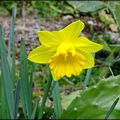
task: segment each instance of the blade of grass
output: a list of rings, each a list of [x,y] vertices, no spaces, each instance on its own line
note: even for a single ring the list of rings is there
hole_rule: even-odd
[[[21,92],[22,90],[20,90],[20,97],[22,106],[24,117],[26,120],[28,118],[27,114],[26,110],[27,112],[26,108],[25,99],[24,94],[25,93]],[[20,82],[20,87],[22,85]],[[23,87],[20,88],[22,89]]]
[[[1,48],[0,49],[0,53],[2,49],[3,48],[3,51],[7,50],[6,49],[5,39],[5,35],[3,29],[2,30],[2,25],[0,23],[0,33],[1,31],[0,36],[1,34],[0,38],[1,40],[0,41],[2,41],[1,45],[3,45],[3,47]],[[0,56],[1,58],[1,53]]]
[[[20,80],[18,80],[17,83],[15,94],[15,109],[14,118],[17,119],[18,106],[19,102],[20,92]]]
[[[1,88],[0,94],[1,98],[0,101],[1,99],[0,104],[1,104],[0,109],[0,114],[1,112],[0,117],[2,119],[6,119],[10,118],[10,115],[8,109],[8,105],[6,104],[7,102],[5,95],[5,92],[3,86],[3,77],[1,73],[1,63],[0,66],[0,90]],[[5,39],[4,33],[2,30],[3,36],[0,36],[4,39],[2,40],[4,45],[3,48],[5,49],[6,48],[5,44],[5,40],[4,37]],[[1,53],[1,49],[0,48],[0,53]],[[0,55],[0,60],[1,58],[1,54]]]
[[[107,113],[105,117],[105,120],[107,120],[112,113],[119,100],[119,96],[114,102]]]
[[[3,87],[1,86],[2,91],[1,92],[1,106],[0,110],[1,108],[0,114],[0,118],[3,119],[9,119],[10,117],[10,115],[8,109],[8,105],[6,104],[7,102],[5,95],[5,92]],[[4,79],[1,79],[1,83],[2,81]]]
[[[52,85],[55,85],[51,88],[53,88],[52,91],[53,100],[54,108],[55,115],[55,119],[57,119],[61,116],[62,110],[61,102],[60,98],[59,87],[58,81],[54,81],[53,80]]]
[[[41,105],[39,114],[38,119],[42,119],[44,110],[45,110],[45,105],[48,94],[50,87],[51,87],[52,79],[51,73],[49,73],[48,80],[46,85],[44,94]]]
[[[8,107],[6,103],[6,100],[4,91],[3,84],[2,80],[3,80],[1,73],[0,74],[0,98],[1,96],[0,103],[0,119],[6,119],[10,118],[9,115],[8,111],[9,113],[8,108]],[[0,68],[0,70],[1,70],[1,69]]]
[[[1,79],[1,71],[0,71],[0,97],[1,97],[1,99],[0,99],[0,113],[2,113],[2,109],[1,108],[2,108],[2,99],[4,99],[2,98],[2,82],[1,81],[2,79]],[[0,115],[0,119],[2,115]],[[0,69],[1,70],[1,69]]]
[[[33,74],[35,66],[34,62],[33,64],[32,62],[31,68],[30,79],[30,83],[32,87]]]
[[[2,84],[1,80],[2,82],[1,71],[1,63],[0,65],[0,98],[1,96],[0,103],[0,114],[1,112],[0,118],[2,118],[2,98],[3,100],[2,93]],[[1,53],[0,55],[0,60],[1,58]]]
[[[9,37],[8,42],[8,62],[10,66],[11,60],[11,42]]]
[[[11,75],[12,74],[13,85],[15,88],[16,78],[16,70],[15,57],[15,47],[14,34],[14,25],[16,14],[16,7],[12,9],[12,14],[10,24],[10,33],[9,37],[8,50],[8,55],[9,65],[10,63],[10,58],[11,60],[10,55],[11,47],[12,49],[12,66],[11,73],[12,71]]]
[[[13,119],[14,117],[14,99],[12,87],[12,82],[10,69],[9,64],[7,60],[7,57],[5,51],[3,39],[3,34],[2,27],[0,24],[0,47],[1,61],[1,68],[3,79],[3,85],[5,92],[6,101],[8,106],[8,110],[10,115],[10,118]]]
[[[20,81],[21,91],[20,89],[21,93],[21,98],[23,106],[24,115],[28,118],[30,118],[32,113],[32,102],[30,88],[31,88],[30,83],[28,76],[28,72],[27,61],[27,56],[25,46],[24,40],[22,38],[20,48]]]
[[[84,90],[86,88],[89,81],[89,78],[91,74],[92,70],[93,69],[88,69],[85,77],[84,84]]]
[[[31,102],[32,100],[32,86],[33,76],[35,65],[36,64],[32,63],[31,67],[30,80],[29,79],[30,85],[30,94],[31,92],[30,96]]]
[[[37,109],[40,98],[39,97],[37,98],[35,103],[36,103],[33,111],[30,119],[35,119],[35,116]]]
[[[74,83],[70,81],[67,77],[62,78],[69,84],[72,85],[74,85]]]

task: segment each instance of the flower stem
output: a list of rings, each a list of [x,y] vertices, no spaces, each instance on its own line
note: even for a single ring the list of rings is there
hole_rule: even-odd
[[[49,75],[48,82],[47,83],[44,94],[41,105],[39,114],[38,119],[42,119],[44,110],[45,110],[45,105],[48,94],[49,90],[51,86],[52,81],[52,77],[50,73]]]
[[[62,110],[61,102],[60,98],[59,85],[58,81],[53,81],[52,84],[52,89],[53,87],[52,91],[53,101],[55,116],[55,119],[57,119],[61,116]]]
[[[90,76],[92,71],[92,67],[91,69],[88,69],[85,77],[83,89],[85,89],[89,81]],[[95,54],[93,54],[94,59],[95,58]]]

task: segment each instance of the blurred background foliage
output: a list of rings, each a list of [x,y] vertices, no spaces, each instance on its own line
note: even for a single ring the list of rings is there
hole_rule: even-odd
[[[13,0],[11,1],[1,1],[0,4],[1,2],[0,6],[0,10],[1,12],[5,11],[9,13],[7,14],[11,14],[12,9],[10,8],[14,8],[12,7],[17,6],[18,8],[18,12],[17,14],[18,16],[24,14],[22,10],[25,8],[28,10],[26,10],[27,14],[27,15],[31,15],[30,14],[35,12],[35,10],[36,10],[38,14],[37,15],[41,16],[39,17],[44,17],[55,18],[61,16],[63,14],[75,14],[73,13],[74,11],[70,5],[69,6],[67,1],[62,1],[60,0],[56,1],[52,0],[38,1],[31,1],[27,0],[23,1],[17,1]]]
[[[69,110],[62,114],[62,118],[68,118],[65,116],[69,116],[72,118],[77,118],[81,117],[81,118],[85,119],[85,115],[91,115],[90,117],[99,118],[103,118],[117,97],[119,97],[119,92],[120,90],[118,86],[120,77],[113,77],[115,76],[120,75],[120,36],[119,32],[120,28],[120,13],[119,15],[120,7],[120,1],[86,1],[80,0],[82,1],[73,0],[75,1],[63,0],[64,1],[58,0],[45,0],[37,1],[26,0],[22,1],[10,0],[8,1],[0,1],[0,15],[4,17],[5,16],[13,16],[14,17],[12,8],[15,7],[17,8],[17,18],[27,17],[30,16],[39,19],[47,19],[60,20],[61,18],[68,19],[72,19],[74,20],[82,18],[84,23],[85,20],[86,26],[85,31],[85,35],[89,33],[88,37],[94,41],[100,43],[104,46],[103,50],[95,54],[95,61],[96,65],[93,69],[85,70],[78,76],[69,78],[64,77],[63,79],[59,81],[61,87],[62,99],[62,103],[65,109]],[[24,42],[21,42],[20,61],[22,62],[17,66],[16,67],[13,61],[12,66],[17,69],[15,75],[16,76],[14,86],[14,91],[20,94],[21,104],[16,103],[19,107],[19,114],[18,118],[30,118],[34,117],[38,116],[38,112],[36,112],[36,116],[35,115],[34,110],[39,111],[41,105],[38,105],[38,110],[36,106],[38,103],[37,96],[43,96],[43,90],[45,86],[48,76],[48,66],[45,65],[33,64],[29,61],[22,61],[22,59],[27,57],[26,55]],[[47,103],[47,108],[43,117],[48,118],[52,115],[53,118],[53,109],[51,103],[52,99],[51,94]],[[120,101],[111,118],[119,118],[120,106]],[[7,110],[7,117],[9,116],[9,112],[7,109],[7,105],[5,105],[5,101],[2,101],[4,104],[0,110],[3,110],[3,119]],[[19,90],[19,78],[25,79],[29,79],[29,84],[24,81],[20,81],[23,85],[23,90]],[[32,101],[31,98],[31,94],[28,94],[24,85],[29,85],[27,88],[31,90],[33,87]],[[14,23],[10,23],[12,24],[11,28],[12,28],[10,33],[12,37],[14,32],[13,26],[14,28]],[[13,56],[12,60],[14,61],[15,59],[14,49],[12,48]],[[92,114],[89,110],[86,112],[89,106],[93,110]],[[27,103],[27,100],[24,94],[24,91],[27,95],[28,100],[29,98],[29,103]],[[8,62],[10,65],[10,57],[10,53],[8,53]],[[25,71],[19,70],[20,65]],[[100,112],[97,114],[95,114],[97,109]],[[12,79],[14,79],[14,73],[12,73]],[[111,76],[113,76],[109,79],[105,79]],[[83,115],[78,116],[80,112]],[[95,24],[94,20],[98,21]],[[25,75],[22,74],[27,71]],[[12,43],[14,47],[14,42],[12,42]],[[10,76],[8,73],[8,79]],[[3,76],[1,76],[0,78],[1,80]],[[2,96],[5,97],[3,94],[2,92]],[[20,76],[18,75],[20,71]],[[79,95],[81,97],[79,100]],[[77,108],[76,106],[81,106]],[[32,114],[34,116],[29,116]]]

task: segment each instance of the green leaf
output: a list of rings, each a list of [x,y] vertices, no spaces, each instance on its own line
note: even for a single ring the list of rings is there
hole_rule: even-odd
[[[5,95],[4,84],[3,85],[4,80],[3,82],[3,77],[1,73],[1,70],[0,72],[0,95],[1,99],[0,100],[0,118],[3,119],[9,119],[10,118],[10,114],[8,109],[8,105],[7,103],[6,105],[7,101],[6,99],[7,99]],[[1,57],[1,51],[4,51],[6,47],[5,42],[5,37],[3,29],[1,32],[3,32],[1,34],[3,35],[0,36],[1,38],[0,39],[1,39],[3,43],[1,44],[3,45],[2,50],[0,48],[0,59]],[[1,63],[0,65],[0,71],[1,69]],[[1,28],[0,29],[2,29],[2,26],[0,25]]]
[[[12,50],[12,65],[11,68],[12,66],[11,71],[13,83],[13,86],[15,86],[16,78],[16,70],[15,57],[15,47],[14,34],[14,25],[16,14],[16,7],[12,9],[12,14],[10,22],[10,32],[8,44],[8,61],[10,66],[11,64],[11,56],[10,58],[11,54],[11,48]]]
[[[52,80],[52,76],[49,70],[48,80],[47,83],[45,87],[44,94],[42,100],[41,107],[39,112],[38,119],[42,119],[44,110],[45,110],[45,106],[48,95],[49,90],[51,86]]]
[[[120,7],[120,1],[109,1],[107,5],[106,3],[106,8],[107,6],[110,10],[118,26],[120,32],[120,13],[119,15]]]
[[[109,25],[115,23],[113,17],[112,19],[112,15],[108,14],[107,14],[105,10],[102,10],[98,12],[99,17],[102,22],[106,25]]]
[[[32,113],[32,100],[31,91],[30,93],[31,89],[31,85],[28,77],[28,73],[27,60],[27,56],[25,46],[25,44],[22,38],[20,48],[20,81],[21,91],[20,89],[21,95],[21,99],[23,107],[24,114],[26,118],[30,118]]]
[[[17,119],[18,106],[19,102],[20,92],[20,79],[19,81],[18,79],[17,84],[15,92],[15,109],[14,118]]]
[[[120,4],[119,4],[117,5],[116,6],[116,7],[114,11],[114,15],[116,16],[116,21],[120,31],[120,12],[119,14],[120,10]]]
[[[111,78],[101,80],[98,84],[81,92],[80,95],[81,96],[76,97],[73,101],[69,106],[67,110],[62,113],[61,119],[104,119],[106,115],[106,114],[109,110],[115,100],[119,97],[120,93],[120,76],[115,76],[117,77],[109,77]],[[119,101],[112,113],[109,117],[109,119],[120,119],[120,101]]]
[[[73,92],[68,95],[62,95],[62,105],[63,109],[67,109],[67,108],[77,96],[79,96],[80,91],[75,91]]]
[[[30,78],[29,82],[30,86],[30,92],[29,90],[30,94],[30,98],[32,102],[32,88],[33,76],[34,71],[35,67],[35,64],[31,62],[29,63],[31,63],[31,67]]]
[[[3,32],[1,24],[0,26],[0,49],[1,63],[1,67],[2,79],[4,80],[2,80],[5,93],[7,107],[8,107],[9,114],[11,119],[15,118],[14,117],[14,99],[12,87],[12,81],[10,69],[6,54],[5,49],[5,45],[3,39],[4,41],[3,36]]]
[[[119,100],[119,96],[114,102],[110,108],[110,109],[107,113],[105,117],[105,119],[108,119],[112,112],[116,106]]]
[[[69,3],[79,10],[81,12],[92,12],[96,11],[105,7],[104,2],[100,1],[89,1],[85,0],[87,1],[69,1]]]
[[[1,93],[0,94],[1,98],[0,105],[1,103],[0,108],[0,114],[1,112],[0,117],[2,119],[9,119],[10,117],[9,110],[8,109],[8,105],[6,104],[7,102],[5,95],[5,92],[3,86],[2,88],[2,83],[1,86],[0,85],[1,89]],[[2,82],[2,78],[1,81]]]
[[[52,88],[54,89],[52,89],[53,103],[54,107],[55,117],[57,119],[61,116],[62,112],[61,99],[59,89],[59,85],[58,81],[54,81],[53,79],[52,84]]]
[[[1,96],[0,103],[0,118],[2,119],[6,119],[10,118],[9,115],[8,107],[6,103],[5,92],[4,93],[3,83],[2,79],[3,81],[3,79],[1,75],[1,72],[0,75],[0,98]]]
[[[38,97],[36,100],[34,109],[33,110],[31,117],[31,119],[35,119],[35,116],[37,109],[40,98]]]
[[[103,39],[100,40],[102,41],[100,41],[103,46],[103,49],[109,52],[112,52],[111,48],[110,48],[108,43]]]

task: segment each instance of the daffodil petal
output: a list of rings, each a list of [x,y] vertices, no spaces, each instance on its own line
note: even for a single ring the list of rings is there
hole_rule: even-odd
[[[101,45],[91,41],[85,37],[79,37],[75,42],[75,47],[80,49],[81,50],[89,53],[96,52],[102,49],[104,47]]]
[[[63,33],[66,39],[66,41],[70,41],[76,39],[78,37],[79,37],[80,34],[84,27],[85,26],[83,22],[79,20],[76,21],[72,23],[63,29],[61,30],[60,31],[62,35]]]
[[[49,63],[49,62],[51,58],[51,56],[55,55],[54,54],[54,51],[43,46],[40,46],[36,48],[31,51],[28,56],[28,59],[33,62],[38,63],[44,64]]]
[[[50,32],[45,30],[43,31],[38,31],[38,36],[41,43],[43,45],[47,47],[57,47],[61,41],[59,38],[60,37],[55,36],[57,35],[52,33],[54,32]]]
[[[79,51],[81,55],[82,54],[84,56],[85,60],[84,61],[84,65],[83,69],[91,68],[94,67],[94,58],[92,54],[90,53],[85,52],[83,51]]]

